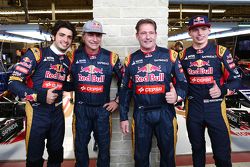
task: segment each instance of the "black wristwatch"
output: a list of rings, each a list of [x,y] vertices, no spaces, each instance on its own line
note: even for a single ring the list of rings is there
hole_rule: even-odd
[[[119,96],[117,96],[114,100],[118,105],[119,103]]]

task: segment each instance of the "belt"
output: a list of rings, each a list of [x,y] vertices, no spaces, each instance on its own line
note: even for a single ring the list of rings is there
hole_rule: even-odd
[[[206,103],[220,102],[224,100],[221,98],[217,99],[204,99],[203,102]]]
[[[79,100],[78,104],[83,105],[89,106],[92,107],[101,107],[105,104],[96,103],[92,103],[80,101]]]
[[[138,108],[143,110],[147,112],[148,111],[150,111],[154,110],[161,109],[163,105],[152,105],[148,106],[139,106]]]

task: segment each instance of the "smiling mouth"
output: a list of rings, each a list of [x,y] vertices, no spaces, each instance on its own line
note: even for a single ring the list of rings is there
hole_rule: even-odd
[[[152,41],[144,41],[144,43],[149,44],[147,43],[152,43]]]

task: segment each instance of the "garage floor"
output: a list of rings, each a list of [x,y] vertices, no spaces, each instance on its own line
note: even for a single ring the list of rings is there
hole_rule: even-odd
[[[232,155],[233,167],[250,167],[250,161],[249,156],[250,158],[250,152],[241,152],[239,153],[232,153]],[[176,163],[178,167],[192,167],[192,159],[191,155],[178,155],[176,158]],[[0,161],[0,167],[25,167],[25,162],[23,161]],[[62,167],[74,167],[74,160],[64,160]],[[214,167],[213,163],[213,159],[211,154],[208,154],[207,157],[207,163],[206,167]],[[88,167],[95,167],[95,160],[90,160],[90,166]],[[46,166],[45,164],[44,167]]]

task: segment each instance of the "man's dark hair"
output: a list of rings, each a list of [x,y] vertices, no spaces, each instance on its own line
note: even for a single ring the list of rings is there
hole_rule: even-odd
[[[139,32],[139,29],[142,24],[152,24],[154,26],[155,32],[157,30],[157,26],[155,21],[151,19],[142,19],[138,21],[135,28],[137,33]]]
[[[74,39],[77,34],[77,33],[74,26],[68,21],[64,21],[60,20],[56,22],[52,29],[51,33],[53,36],[57,36],[56,35],[60,28],[66,28],[72,31],[73,39]]]

